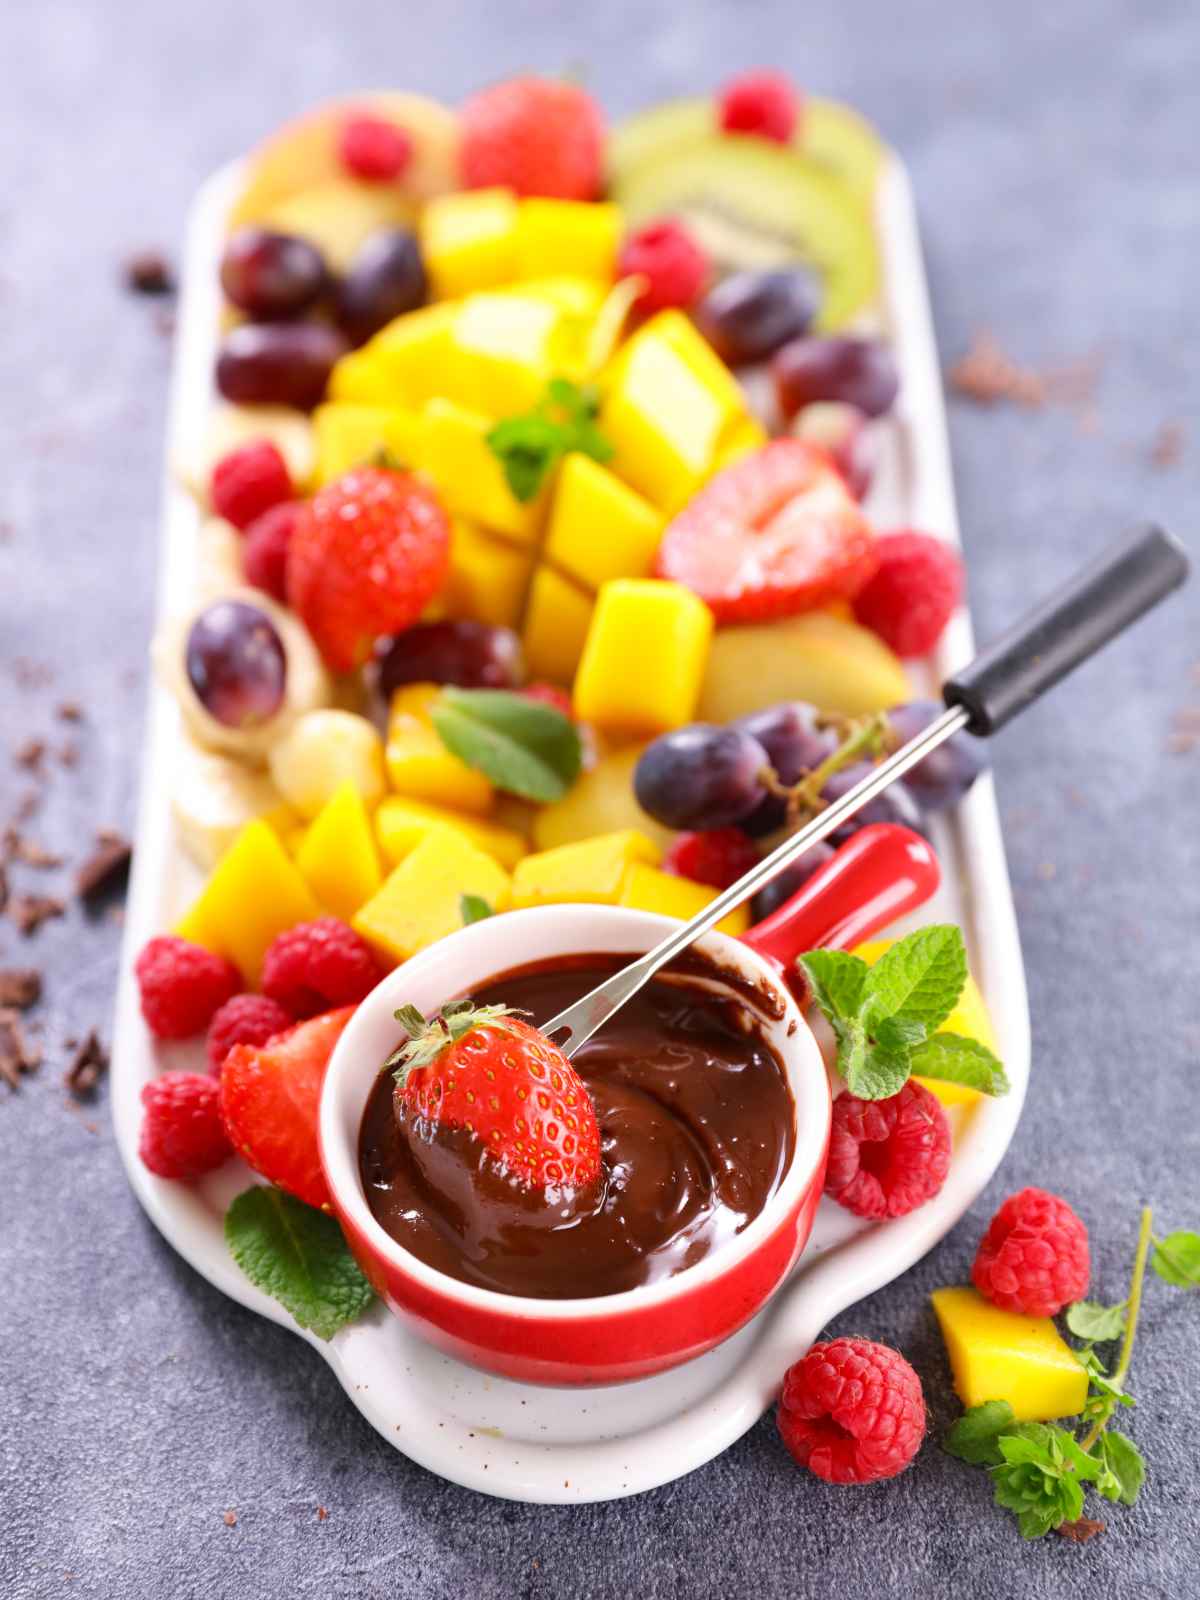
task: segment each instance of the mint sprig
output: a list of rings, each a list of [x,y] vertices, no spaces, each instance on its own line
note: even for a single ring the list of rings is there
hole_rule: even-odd
[[[234,1199],[225,1217],[224,1232],[231,1255],[252,1283],[282,1303],[300,1326],[326,1341],[348,1323],[358,1318],[374,1300],[374,1292],[352,1255],[336,1219],[277,1188],[255,1185]]]
[[[550,803],[562,797],[578,775],[583,755],[576,725],[554,706],[503,690],[446,688],[430,709],[431,721],[444,746],[464,763],[481,772],[498,788],[538,803]]]
[[[956,1034],[936,1032],[956,1006],[967,978],[966,950],[960,929],[951,925],[935,925],[917,930],[894,944],[874,966],[845,951],[812,950],[799,958],[814,1000],[831,1024],[838,1045],[837,1066],[851,1093],[862,1099],[885,1099],[897,1093],[913,1073],[963,1084],[993,1096],[1007,1092],[1009,1085],[1002,1064],[983,1044]]]
[[[500,420],[486,435],[486,443],[503,465],[506,481],[514,496],[523,503],[534,499],[559,461],[569,452],[578,451],[603,464],[613,456],[613,446],[596,424],[600,400],[599,393],[593,385],[579,385],[562,376],[549,381],[545,394],[532,411]]]

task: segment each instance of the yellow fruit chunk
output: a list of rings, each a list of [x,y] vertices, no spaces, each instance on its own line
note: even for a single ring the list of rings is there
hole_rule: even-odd
[[[631,340],[627,354],[617,356],[621,367],[605,398],[598,426],[614,447],[613,470],[664,511],[673,512],[691,496],[706,477],[726,418],[726,404],[665,338],[647,338],[644,333]]]
[[[171,769],[171,805],[174,821],[185,850],[201,868],[208,872],[228,849],[246,823],[259,817],[284,837],[298,821],[295,812],[282,799],[270,778],[240,761],[201,749],[189,740],[183,740]]]
[[[610,579],[624,577],[643,578],[650,573],[664,523],[663,514],[603,466],[582,453],[572,453],[565,459],[559,475],[549,518],[544,554],[570,576],[594,590]]]
[[[768,442],[770,436],[757,418],[747,415],[735,419],[719,441],[712,465],[713,476],[744,457],[755,452]]]
[[[455,310],[453,306],[430,306],[393,319],[361,349],[350,353],[335,364],[329,384],[329,397],[336,402],[356,402],[364,404],[415,407],[423,404],[440,390],[440,378],[448,353]]]
[[[296,864],[319,902],[337,916],[346,920],[381,887],[382,874],[369,814],[357,787],[349,779],[337,789],[307,829],[296,853]]]
[[[722,724],[764,706],[791,699],[806,700],[822,710],[856,715],[887,708],[913,698],[913,690],[899,660],[874,632],[820,610],[778,622],[720,628],[714,638],[697,710],[698,719]]]
[[[973,1288],[951,1287],[933,1292],[931,1299],[949,1355],[955,1389],[966,1408],[993,1399],[1008,1400],[1018,1421],[1046,1421],[1080,1413],[1087,1395],[1088,1377],[1050,1319],[1023,1316],[992,1305]]]
[[[635,862],[628,870],[618,904],[687,920],[716,898],[718,889]],[[742,906],[730,913],[716,925],[719,930],[734,936],[744,933],[749,926],[750,916],[748,907]]]
[[[392,408],[398,397],[397,386],[384,364],[371,351],[369,345],[350,352],[338,360],[333,367],[327,387],[327,393],[331,402],[339,406],[362,406],[372,408]]]
[[[280,932],[320,915],[320,908],[295,863],[290,859],[277,833],[260,819],[248,823],[214,869],[197,899],[174,930],[179,936],[223,954],[235,963],[250,986],[257,985],[266,949]]]
[[[496,861],[452,828],[432,830],[391,873],[379,891],[353,918],[354,929],[388,959],[398,963],[462,926],[461,901],[463,895],[481,896],[495,912],[508,907],[509,876]]]
[[[384,761],[392,788],[402,795],[481,815],[491,810],[494,790],[488,780],[446,749],[433,726],[428,712],[441,691],[437,684],[411,684],[396,690],[391,701]]]
[[[497,418],[531,410],[543,396],[553,370],[553,341],[562,313],[545,298],[498,292],[471,295],[460,303],[452,325],[450,354],[442,373],[441,393],[467,407]]]
[[[530,588],[523,634],[523,648],[527,670],[532,678],[549,680],[562,685],[569,685],[574,677],[588,633],[594,609],[594,598],[549,567],[538,567]]]
[[[432,831],[444,827],[454,829],[477,847],[493,857],[503,866],[511,870],[527,852],[527,840],[523,834],[500,823],[456,812],[448,808],[398,796],[389,796],[382,801],[375,814],[375,828],[381,851],[390,864],[398,864]]]
[[[431,200],[422,214],[419,231],[423,258],[436,298],[447,299],[510,282],[516,273],[518,209],[515,195],[504,187],[461,191]]]
[[[305,238],[320,251],[332,273],[344,274],[367,237],[376,231],[412,223],[415,203],[395,185],[363,183],[350,178],[337,178],[304,189],[266,209],[261,219],[264,227]]]
[[[284,737],[272,746],[268,758],[272,777],[283,798],[306,818],[314,818],[345,780],[352,781],[368,806],[375,806],[385,789],[382,742],[374,726],[366,717],[341,709],[314,710],[298,717]]]
[[[574,685],[574,706],[579,717],[606,730],[635,735],[656,734],[692,721],[708,655],[713,628],[712,613],[692,591],[671,581],[619,579],[602,586]]]
[[[582,773],[562,799],[539,809],[533,818],[532,839],[538,849],[543,851],[589,837],[622,829],[635,829],[652,839],[660,849],[666,850],[675,835],[645,813],[638,804],[633,786],[634,769],[642,751],[642,745],[630,745],[601,757],[594,766]]]
[[[549,198],[527,198],[518,203],[516,254],[516,275],[520,280],[562,274],[578,275],[609,281],[614,275],[622,228],[621,210],[613,204],[583,202]]]
[[[541,298],[572,317],[591,320],[600,310],[606,297],[606,286],[594,278],[568,274],[534,278],[520,282],[520,293],[524,296]]]
[[[655,844],[639,830],[627,829],[525,856],[513,873],[512,903],[515,908],[552,903],[618,903],[630,868],[637,862],[656,867],[662,855]]]
[[[442,615],[458,619],[471,619],[499,626],[515,627],[519,624],[535,554],[528,548],[520,548],[492,536],[465,518],[454,517],[449,570],[440,596]]]
[[[430,401],[423,411],[419,451],[422,468],[432,480],[448,508],[524,544],[536,542],[546,497],[544,491],[532,500],[523,503],[514,496],[505,478],[502,464],[485,440],[494,423],[486,416],[439,397]]]
[[[670,346],[686,363],[721,405],[724,423],[728,424],[743,414],[745,409],[745,398],[735,375],[720,359],[688,315],[676,308],[657,313],[634,337],[646,340],[660,339]]]
[[[995,1054],[999,1055],[997,1040],[981,992],[969,973],[956,1006],[937,1032],[957,1034],[977,1041]],[[950,1081],[918,1078],[946,1107],[959,1105],[974,1106],[984,1097],[980,1091]],[[852,952],[872,966],[894,942],[891,938],[866,942]]]
[[[315,481],[319,488],[355,467],[372,461],[385,452],[400,465],[412,466],[420,422],[417,412],[399,407],[383,407],[331,402],[319,407],[312,413],[317,455]]]

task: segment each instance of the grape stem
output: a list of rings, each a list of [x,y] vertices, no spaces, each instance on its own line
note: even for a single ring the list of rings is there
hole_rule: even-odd
[[[891,731],[885,712],[878,712],[868,717],[850,721],[844,724],[848,731],[838,746],[814,769],[808,772],[793,786],[782,784],[773,769],[768,767],[760,775],[760,783],[773,795],[787,801],[787,826],[794,826],[802,813],[817,814],[829,804],[822,796],[823,787],[830,777],[865,753],[876,757],[886,752]]]

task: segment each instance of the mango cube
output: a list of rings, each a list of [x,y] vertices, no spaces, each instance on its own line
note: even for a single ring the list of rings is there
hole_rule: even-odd
[[[718,896],[719,890],[644,864],[636,863],[628,868],[618,904],[687,920]],[[745,932],[749,926],[750,916],[748,907],[741,905],[716,924],[717,929],[736,937]]]
[[[614,277],[622,229],[622,216],[617,205],[548,198],[529,198],[519,201],[517,227],[516,274],[521,280],[568,273],[609,281]]]
[[[537,541],[545,500],[545,491],[526,503],[518,500],[508,486],[501,462],[486,441],[493,424],[489,417],[442,398],[433,398],[423,410],[419,450],[421,465],[451,510],[525,544]]]
[[[708,473],[728,411],[725,403],[665,338],[647,338],[643,332],[618,357],[619,371],[604,400],[599,419],[600,428],[614,446],[613,470],[662,510],[673,513],[695,492]]]
[[[378,892],[353,917],[353,928],[385,957],[398,964],[462,925],[461,902],[464,895],[480,896],[496,911],[507,908],[509,893],[509,876],[497,861],[450,827],[432,830],[392,872]]]
[[[397,387],[386,366],[371,351],[369,345],[349,352],[338,360],[332,369],[326,391],[330,401],[338,405],[359,405],[375,408],[387,408],[393,405],[397,397]]]
[[[450,354],[442,375],[441,391],[446,397],[490,416],[501,417],[531,410],[542,397],[553,371],[553,339],[562,313],[545,298],[500,292],[473,294],[460,303],[452,325]]]
[[[377,891],[383,879],[369,813],[357,787],[348,780],[337,789],[306,830],[295,854],[296,865],[319,902],[335,915],[348,921],[359,907]]]
[[[712,476],[763,447],[770,440],[767,431],[755,416],[745,415],[735,419],[719,440],[712,464]]]
[[[692,719],[705,669],[713,628],[712,613],[691,590],[672,582],[647,579],[618,579],[602,586],[574,684],[573,697],[577,716],[605,730],[628,735],[654,735],[685,724]]]
[[[445,748],[430,719],[429,710],[441,691],[437,684],[412,684],[396,690],[392,697],[384,756],[387,773],[393,789],[405,796],[481,815],[488,813],[493,803],[493,786],[482,774],[469,767]]]
[[[508,869],[512,869],[527,852],[527,840],[523,834],[498,822],[453,811],[449,808],[398,796],[392,796],[382,801],[375,814],[375,830],[383,855],[392,865],[399,864],[430,833],[439,828],[450,827]]]
[[[536,277],[522,281],[519,286],[521,295],[543,299],[572,318],[591,319],[600,311],[606,296],[606,286],[595,278],[569,274],[563,274],[547,277]]]
[[[658,848],[647,836],[634,829],[626,829],[526,856],[515,868],[512,884],[512,906],[525,907],[552,903],[618,903],[631,866],[640,863],[655,867],[661,858]]]
[[[523,648],[527,670],[532,677],[566,685],[573,680],[588,634],[594,608],[593,598],[550,567],[536,569],[530,588],[523,633]]]
[[[434,305],[401,315],[385,326],[363,348],[343,358],[334,366],[329,388],[330,398],[337,402],[349,401],[396,406],[419,407],[440,391],[441,377],[450,349],[450,338],[455,310],[454,306]]]
[[[509,282],[515,275],[517,256],[518,206],[514,193],[502,187],[460,191],[436,197],[427,204],[420,220],[420,239],[423,258],[436,298],[444,300]]]
[[[570,453],[561,467],[550,513],[544,554],[570,576],[594,590],[610,579],[625,577],[641,578],[650,574],[664,523],[662,513],[603,466],[581,453]]]
[[[383,407],[343,403],[330,403],[317,407],[312,416],[317,455],[315,479],[319,488],[353,468],[371,462],[384,453],[400,464],[412,467],[421,420],[416,412],[401,407]]]
[[[449,570],[440,597],[442,615],[452,618],[464,618],[515,629],[519,624],[534,560],[533,550],[513,545],[494,537],[464,517],[453,517]]]
[[[1088,1376],[1049,1318],[1026,1317],[992,1305],[973,1288],[953,1287],[936,1291],[930,1296],[947,1348],[956,1391],[966,1408],[993,1399],[1008,1400],[1018,1421],[1046,1421],[1080,1413],[1088,1390]]]
[[[266,950],[276,936],[296,924],[316,918],[321,911],[309,887],[275,831],[259,818],[247,824],[211,873],[200,895],[174,930],[179,936],[231,958],[251,987],[258,983]]]
[[[745,413],[745,397],[733,372],[724,364],[690,317],[677,308],[659,312],[639,330],[633,340],[661,339],[674,350],[705,385],[721,407],[725,424],[731,424]]]

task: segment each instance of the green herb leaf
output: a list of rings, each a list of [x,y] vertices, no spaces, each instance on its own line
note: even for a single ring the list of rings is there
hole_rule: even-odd
[[[916,1046],[911,1052],[911,1071],[916,1075],[938,1080],[955,1082],[994,1096],[1007,1093],[1010,1086],[1002,1064],[992,1052],[976,1040],[953,1033],[937,1032]]]
[[[1068,1307],[1064,1317],[1068,1327],[1077,1337],[1093,1342],[1107,1342],[1118,1338],[1124,1333],[1126,1318],[1126,1308],[1124,1304],[1105,1306],[1096,1302],[1081,1300]]]
[[[232,1256],[251,1281],[283,1304],[299,1325],[327,1341],[344,1325],[359,1317],[373,1301],[375,1294],[351,1254],[337,1220],[276,1188],[255,1185],[234,1199],[225,1217],[225,1237]]]
[[[842,951],[815,949],[799,957],[799,962],[808,980],[814,1000],[829,1021],[836,1027],[841,1020],[853,1017],[857,1014],[863,990],[870,968],[861,958]]]
[[[1073,1438],[1063,1430],[1036,1423],[1026,1423],[996,1438],[1003,1461],[990,1469],[996,1503],[1016,1513],[1021,1534],[1028,1539],[1040,1537],[1059,1524],[1076,1520],[1083,1511],[1083,1492],[1074,1458],[1086,1459]],[[1088,1477],[1094,1474],[1095,1463],[1086,1468]]]
[[[465,894],[460,895],[460,913],[464,926],[489,918],[495,914],[494,909],[484,897],[472,894]]]
[[[966,951],[961,931],[953,925],[934,925],[916,931],[892,945],[869,971],[860,1005],[869,1034],[884,1016],[921,1026],[925,1038],[949,1017],[962,991],[967,975]]]
[[[949,1454],[975,1465],[997,1465],[1004,1459],[998,1445],[998,1436],[1012,1428],[1015,1419],[1012,1405],[1007,1400],[990,1400],[970,1408],[956,1421],[943,1440],[943,1447]]]
[[[509,488],[517,499],[524,502],[534,499],[561,458],[570,451],[580,451],[603,463],[614,454],[613,446],[595,424],[601,397],[593,385],[578,385],[560,376],[549,381],[545,394],[533,411],[501,420],[488,432],[485,442],[502,463]]]
[[[1200,1287],[1200,1233],[1181,1229],[1168,1235],[1162,1240],[1156,1242],[1152,1259],[1152,1266],[1159,1277],[1169,1284],[1179,1287]]]
[[[884,1045],[867,1043],[860,1052],[847,1057],[844,1067],[839,1051],[839,1065],[842,1069],[849,1092],[861,1099],[876,1100],[888,1098],[898,1093],[910,1076],[910,1058],[907,1048],[889,1049]]]
[[[1095,1453],[1102,1465],[1096,1475],[1098,1491],[1106,1498],[1128,1505],[1135,1504],[1145,1479],[1146,1471],[1145,1461],[1138,1447],[1125,1435],[1114,1429],[1106,1429],[1096,1442]]]
[[[466,764],[482,773],[501,789],[541,804],[561,799],[581,770],[581,744],[574,722],[553,707],[507,691],[446,688],[431,710],[432,723],[446,748]]]

